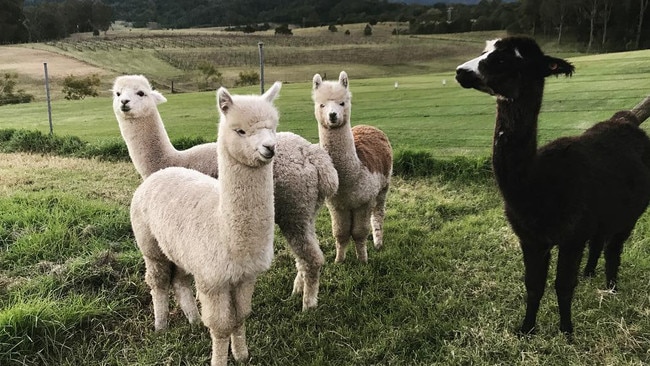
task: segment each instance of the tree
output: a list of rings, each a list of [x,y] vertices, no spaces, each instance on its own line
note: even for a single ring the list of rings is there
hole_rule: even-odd
[[[650,0],[638,0],[639,2],[639,9],[640,9],[637,29],[635,43],[635,49],[639,49],[640,45],[640,41],[643,27],[644,16]]]
[[[522,27],[530,31],[533,36],[536,34],[536,28],[538,21],[540,17],[540,1],[536,0],[521,0],[520,8],[519,9],[521,17]]]
[[[105,35],[113,21],[113,8],[110,6],[105,4],[101,1],[94,1],[92,7],[92,13],[91,22],[94,30],[104,31]]]
[[[366,25],[363,32],[364,36],[371,36],[372,34],[372,26],[371,28],[370,24],[366,24]]]
[[[18,0],[0,0],[0,44],[5,43],[18,43],[27,41],[28,35],[27,30],[24,24],[25,18],[22,5],[24,1]]]
[[[557,43],[561,45],[565,25],[568,19],[574,10],[576,5],[575,0],[544,0],[540,7],[540,15],[543,21],[551,25],[557,32]]]
[[[291,29],[289,28],[288,24],[283,24],[275,28],[275,34],[278,35],[278,34],[283,35],[293,35],[293,33]]]
[[[589,23],[589,40],[587,46],[587,52],[590,52],[593,43],[594,37],[594,32],[595,24],[598,12],[598,0],[585,0],[581,7],[581,11]]]
[[[84,77],[78,77],[70,75],[65,78],[63,83],[64,87],[62,91],[65,95],[64,98],[68,100],[79,100],[83,99],[87,96],[98,97],[97,87],[100,85],[100,78],[95,74]]]

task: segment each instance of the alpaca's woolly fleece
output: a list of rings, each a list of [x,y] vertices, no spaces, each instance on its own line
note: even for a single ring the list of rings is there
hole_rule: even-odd
[[[386,135],[375,127],[363,125],[352,127],[350,123],[351,109],[351,93],[348,87],[348,78],[346,72],[341,72],[338,81],[323,81],[320,75],[316,74],[313,79],[312,98],[314,102],[314,113],[318,123],[320,144],[329,154],[339,175],[339,188],[336,194],[326,200],[332,219],[332,225],[337,247],[336,262],[342,262],[345,258],[347,245],[351,237],[355,242],[357,258],[362,262],[367,262],[367,252],[365,241],[370,231],[371,225],[375,248],[380,249],[383,244],[383,223],[385,212],[385,202],[392,172],[392,148]]]
[[[338,188],[338,175],[327,152],[317,144],[312,144],[303,138],[290,132],[277,133],[276,156],[273,163],[275,194],[275,221],[278,225],[296,259],[297,274],[294,282],[293,293],[303,293],[303,310],[317,306],[320,269],[325,261],[315,233],[315,222],[317,214],[326,197],[333,195]],[[214,177],[218,177],[217,150],[216,143],[206,143],[181,151],[176,150],[170,142],[156,105],[166,99],[158,92],[152,90],[149,81],[141,75],[128,75],[116,78],[113,88],[114,96],[113,105],[122,135],[127,145],[131,159],[138,172],[145,178],[156,171],[169,166],[179,166],[194,169]],[[128,110],[123,110],[123,105],[129,106]]]
[[[244,322],[251,310],[251,299],[257,276],[270,267],[273,255],[274,208],[272,159],[275,153],[278,113],[272,103],[280,90],[281,84],[277,83],[262,96],[231,96],[223,87],[216,93],[220,112],[219,137],[217,142],[219,174],[218,180],[197,171],[180,167],[169,167],[153,173],[135,190],[131,206],[131,221],[137,244],[143,254],[146,268],[145,279],[150,288],[153,300],[156,330],[167,328],[169,286],[173,284],[179,304],[191,322],[197,321],[197,306],[191,295],[189,275],[193,275],[202,307],[201,318],[210,331],[212,342],[212,365],[227,365],[229,342],[234,356],[239,361],[248,358]]]

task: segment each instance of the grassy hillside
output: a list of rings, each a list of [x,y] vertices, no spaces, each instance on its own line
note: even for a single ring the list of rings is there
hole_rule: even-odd
[[[406,76],[402,75],[364,79],[348,70],[353,98],[352,124],[373,124],[385,130],[396,149],[427,150],[438,156],[471,155],[488,155],[490,151],[495,108],[493,98],[475,91],[460,88],[454,80],[454,67],[445,72]],[[542,142],[559,136],[576,134],[600,120],[606,119],[617,110],[631,108],[650,92],[650,51],[646,51],[575,57],[570,59],[576,66],[576,74],[571,78],[549,78],[540,120],[540,138]],[[52,105],[54,130],[57,135],[74,135],[92,143],[104,141],[119,141],[121,137],[112,110],[110,98],[106,96],[78,101],[55,100]],[[171,138],[199,137],[209,140],[215,139],[217,116],[214,91],[176,94],[161,88],[169,100],[159,108]],[[317,129],[310,95],[311,82],[285,83],[277,103],[281,112],[280,130],[294,131],[312,141],[317,141]],[[22,128],[49,131],[46,102],[36,103],[0,107],[0,128]],[[259,93],[259,87],[231,88],[236,93]],[[327,72],[327,78],[336,79],[340,70],[332,65],[332,71]],[[481,45],[472,43],[472,54],[480,53]]]

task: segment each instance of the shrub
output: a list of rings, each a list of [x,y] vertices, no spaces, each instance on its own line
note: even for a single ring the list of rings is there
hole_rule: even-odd
[[[216,89],[216,84],[221,84],[223,80],[223,75],[211,62],[203,61],[198,65],[198,69],[202,72],[203,78],[199,83],[199,90]]]
[[[118,141],[103,142],[98,145],[88,145],[84,151],[79,154],[80,156],[88,158],[95,157],[104,161],[129,161],[130,158],[126,144],[122,140]]]
[[[363,31],[364,36],[368,36],[372,35],[372,26],[371,28],[370,24],[366,24],[365,28],[364,29],[364,33]]]
[[[489,157],[454,157],[447,159],[436,159],[428,152],[423,151],[401,150],[396,152],[393,165],[393,174],[404,178],[415,177],[440,176],[447,180],[474,181],[478,181],[492,178],[491,167],[491,161]]]
[[[239,73],[239,78],[235,83],[236,86],[244,86],[253,85],[257,84],[260,78],[259,73],[253,70],[249,71],[244,71]]]
[[[45,153],[52,153],[60,155],[79,155],[85,150],[87,143],[75,136],[54,136],[45,134],[39,131],[19,130],[3,130],[0,134],[0,143],[4,152],[22,152]]]
[[[173,139],[172,144],[176,149],[180,150],[184,150],[200,144],[207,143],[207,141],[201,137],[183,137],[174,140]]]
[[[338,31],[337,27],[333,24],[331,24],[330,26],[329,24],[328,30],[331,32],[336,32]]]
[[[17,74],[5,73],[3,77],[0,80],[0,105],[26,103],[28,103],[34,100],[33,95],[27,94],[22,90],[14,90],[17,84]]]
[[[87,96],[98,97],[97,87],[100,85],[100,78],[95,74],[84,77],[78,77],[70,75],[65,78],[63,83],[64,87],[62,91],[65,95],[65,99],[70,100],[79,100],[83,99]]]
[[[292,31],[289,27],[288,24],[283,24],[275,28],[275,33],[276,35],[280,34],[281,35],[293,35]]]
[[[0,129],[0,143],[6,142],[10,140],[15,132],[17,130],[13,129]]]

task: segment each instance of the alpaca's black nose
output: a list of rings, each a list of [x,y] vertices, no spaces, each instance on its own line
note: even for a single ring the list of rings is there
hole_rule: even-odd
[[[275,145],[263,145],[266,150],[263,155],[267,158],[272,158],[275,154]]]
[[[121,103],[124,105],[128,104],[130,101],[129,99],[123,99],[125,100],[121,100]]]
[[[333,112],[329,114],[329,118],[331,122],[335,122],[337,119],[337,113]]]
[[[462,68],[456,68],[456,79],[461,86],[465,88],[473,88],[477,84],[480,79],[476,73],[471,70]]]

